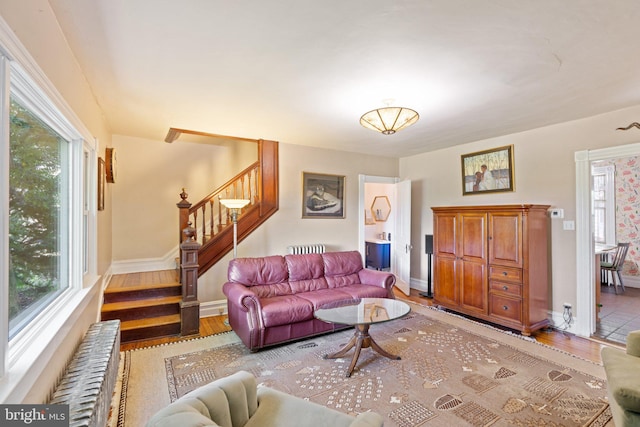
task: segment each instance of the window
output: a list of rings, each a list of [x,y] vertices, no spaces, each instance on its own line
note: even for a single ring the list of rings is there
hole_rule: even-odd
[[[69,142],[48,126],[31,111],[12,96],[10,103],[9,121],[10,125],[9,214],[9,340],[22,329],[58,295],[69,286],[67,273],[69,263],[67,242],[68,228],[68,199],[69,178],[62,168],[66,161]]]
[[[614,181],[615,169],[614,165],[602,166],[593,165],[592,170],[592,199],[593,219],[594,239],[595,243],[611,245],[615,245],[616,240],[615,233],[615,202]]]
[[[8,76],[0,80],[0,100],[8,100],[0,103],[0,135],[0,204],[3,210],[0,225],[0,316],[0,378],[15,363],[27,355],[34,357],[32,346],[40,340],[52,338],[51,325],[63,325],[82,295],[82,287],[92,285],[96,278],[95,168],[96,162],[95,143],[81,124],[47,80],[40,73],[35,81],[31,76],[36,68],[26,67],[2,55],[0,50],[0,75]],[[48,327],[49,334],[42,333]]]

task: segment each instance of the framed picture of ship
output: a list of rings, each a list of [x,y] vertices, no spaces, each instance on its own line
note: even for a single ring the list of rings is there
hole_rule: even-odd
[[[302,218],[345,218],[345,176],[322,174],[318,173],[302,172]]]

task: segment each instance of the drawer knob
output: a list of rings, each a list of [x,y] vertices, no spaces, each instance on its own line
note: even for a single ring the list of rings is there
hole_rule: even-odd
[[[501,288],[506,291],[507,290],[509,289],[508,286],[505,285]]]
[[[502,309],[503,307],[503,310],[508,310],[509,307],[505,305],[503,305]]]
[[[508,274],[506,271],[502,273],[504,275],[502,276],[507,276]]]

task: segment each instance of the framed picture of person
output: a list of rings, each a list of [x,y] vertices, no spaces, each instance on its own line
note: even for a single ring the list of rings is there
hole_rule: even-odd
[[[513,145],[510,145],[473,153],[461,155],[463,195],[468,195],[484,193],[512,191],[515,189],[514,175]]]
[[[303,172],[302,175],[302,218],[345,218],[345,176]]]

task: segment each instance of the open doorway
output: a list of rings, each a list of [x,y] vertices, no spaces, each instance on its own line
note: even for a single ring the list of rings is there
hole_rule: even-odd
[[[608,239],[601,229],[602,221],[596,221],[594,215],[603,213],[597,210],[603,207],[596,204],[593,193],[593,166],[601,166],[613,163],[620,158],[632,158],[635,163],[640,159],[640,144],[635,143],[621,146],[595,150],[588,150],[577,152],[575,156],[576,166],[576,233],[577,281],[576,308],[577,317],[575,328],[577,335],[588,337],[595,335],[599,325],[596,303],[596,275],[601,273],[595,271],[595,238]],[[605,316],[614,315],[609,320],[606,332],[601,327],[600,335],[607,335],[606,339],[611,339],[621,343],[626,337],[626,328],[640,326],[640,319],[634,319],[635,315],[625,316],[620,303],[626,304],[629,300],[636,301],[631,294],[636,292],[632,283],[628,283],[629,291],[625,296],[616,300],[610,293],[610,289],[601,287],[601,302],[603,306],[599,316],[602,320]],[[629,236],[616,236],[614,240],[619,241]],[[631,307],[632,313],[639,313],[637,308]],[[611,323],[616,319],[621,324],[615,325]],[[632,202],[637,206],[638,202]]]
[[[637,249],[640,245],[638,208],[637,179],[640,169],[640,157],[624,157],[594,161],[591,163],[592,177],[591,193],[592,197],[593,238],[597,249],[602,253],[599,261],[612,263],[616,256],[616,248],[618,244],[628,244],[631,249],[624,252],[626,256],[620,264],[620,278],[612,271],[600,271],[600,293],[594,338],[625,344],[627,333],[640,329],[640,275],[638,271],[639,255]],[[625,287],[619,286],[622,279]]]
[[[401,181],[396,177],[387,177],[359,175],[359,250],[364,256],[365,265],[371,268],[380,268],[390,270],[396,277],[396,287],[408,296],[410,291],[410,264],[411,238],[411,181]],[[384,254],[385,259],[382,263],[377,263],[376,259]],[[377,255],[373,256],[368,252],[376,250]]]

